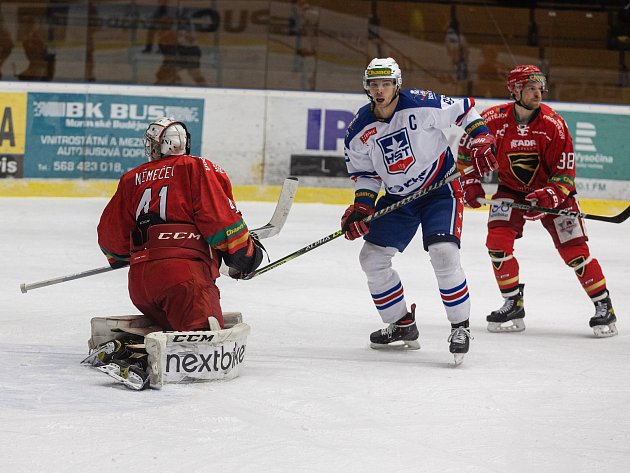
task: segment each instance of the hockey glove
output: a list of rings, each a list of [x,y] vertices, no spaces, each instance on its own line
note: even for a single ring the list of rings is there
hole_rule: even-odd
[[[359,203],[355,203],[348,207],[342,217],[341,222],[341,228],[345,235],[345,238],[349,240],[354,240],[365,235],[369,232],[369,223],[364,222],[363,219],[373,214],[375,210],[374,207]]]
[[[562,203],[563,199],[557,189],[553,186],[548,186],[537,190],[525,196],[525,199],[529,201],[533,205],[549,208],[556,208]],[[538,220],[544,217],[547,214],[543,212],[530,211],[525,214],[524,218],[527,220]]]
[[[263,259],[264,254],[268,253],[256,235],[252,233],[250,243],[246,249],[239,250],[231,259],[228,265],[228,276],[234,279],[241,279],[252,272],[259,267]]]
[[[495,139],[493,135],[489,133],[483,133],[473,139],[470,145],[471,152],[470,155],[472,163],[476,171],[482,176],[496,169],[498,165],[495,154],[496,154]]]
[[[112,260],[108,260],[109,263],[111,268],[114,269],[119,269],[127,266],[131,263],[128,261]]]
[[[463,191],[463,195],[464,203],[468,206],[472,208],[478,208],[482,206],[477,200],[478,197],[485,198],[485,192],[481,184],[479,179],[475,177],[471,177],[461,181]]]

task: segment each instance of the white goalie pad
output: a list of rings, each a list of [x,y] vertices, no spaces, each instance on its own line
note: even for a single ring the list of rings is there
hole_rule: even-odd
[[[152,332],[162,331],[162,327],[153,326],[151,320],[145,316],[140,314],[134,315],[95,317],[91,319],[91,337],[88,341],[88,347],[91,350],[100,344],[115,339],[119,339],[124,337],[128,334],[138,335],[143,337]],[[242,314],[239,312],[224,312],[223,315],[226,330],[242,322]]]
[[[150,383],[153,388],[160,388],[163,384],[178,383],[188,383],[208,381],[233,379],[239,375],[244,362],[247,340],[250,330],[250,326],[244,323],[238,323],[230,328],[213,331],[167,332],[157,332],[149,333],[145,338],[145,348],[148,354]]]
[[[94,349],[98,345],[114,339],[120,339],[124,337],[128,334],[131,334],[143,336],[153,331],[160,330],[162,328],[153,326],[151,320],[142,315],[125,315],[123,316],[115,316],[95,317],[91,319],[91,337],[88,341],[88,346],[90,350]]]

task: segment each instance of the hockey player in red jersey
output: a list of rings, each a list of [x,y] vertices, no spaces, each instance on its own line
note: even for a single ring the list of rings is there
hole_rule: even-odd
[[[220,292],[214,281],[219,277],[220,258],[230,269],[230,275],[237,278],[254,270],[261,264],[263,254],[260,243],[253,238],[234,202],[230,180],[223,169],[206,158],[190,156],[190,136],[184,123],[170,118],[162,118],[150,124],[145,134],[145,151],[150,161],[126,173],[121,178],[116,192],[104,210],[98,226],[98,242],[113,268],[130,264],[128,287],[131,300],[140,311],[165,330],[207,330],[209,326],[208,317],[215,317],[222,329],[224,324],[220,302]]]
[[[509,72],[507,80],[508,90],[515,101],[488,108],[481,115],[496,138],[497,159],[499,164],[497,193],[492,198],[546,207],[579,211],[575,184],[576,164],[572,141],[567,125],[560,115],[541,101],[546,88],[546,78],[538,67],[531,65],[519,65]],[[595,313],[589,322],[597,337],[616,336],[615,317],[604,275],[598,261],[590,255],[584,219],[558,215],[532,212],[493,205],[490,209],[486,244],[500,291],[505,301],[503,306],[486,317],[490,332],[525,331],[523,285],[519,278],[519,264],[514,254],[514,240],[521,238],[525,220],[540,220],[552,238],[556,248],[565,263],[573,269],[584,290],[595,306]],[[481,207],[476,198],[486,197],[479,176],[473,174],[463,180],[464,197],[467,205],[474,208]],[[459,144],[458,165],[461,169],[470,165],[470,137],[464,136]]]

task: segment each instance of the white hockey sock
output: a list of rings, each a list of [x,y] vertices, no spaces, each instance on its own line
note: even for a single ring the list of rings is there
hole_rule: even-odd
[[[367,277],[368,286],[375,306],[384,323],[392,323],[397,321],[407,313],[406,302],[404,296],[404,290],[398,273],[392,268],[391,260],[398,250],[392,247],[382,247],[366,242],[361,250],[359,258],[361,266]]]
[[[452,242],[439,242],[429,246],[429,252],[433,268],[437,279],[441,297],[446,311],[448,320],[452,323],[459,323],[468,319],[470,314],[470,304],[469,293],[466,278],[460,263],[460,258],[459,249],[456,243]]]

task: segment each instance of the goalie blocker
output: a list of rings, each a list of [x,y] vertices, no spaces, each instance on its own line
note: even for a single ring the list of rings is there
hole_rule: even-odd
[[[217,325],[214,330],[181,332],[171,331],[161,331],[156,327],[152,327],[149,319],[141,315],[96,317],[91,320],[92,333],[88,345],[92,353],[102,343],[115,339],[123,339],[132,335],[144,337],[144,347],[148,356],[148,370],[150,386],[160,388],[166,384],[199,382],[234,378],[238,376],[245,360],[247,337],[251,331],[250,326],[242,322],[242,315],[238,312],[224,312],[225,327],[222,331]],[[100,370],[108,374],[107,370]]]

